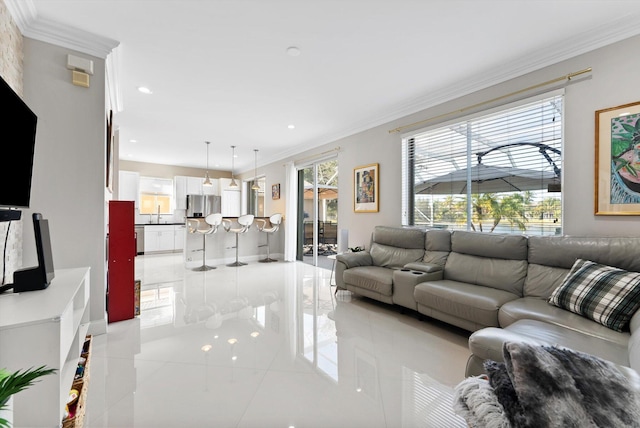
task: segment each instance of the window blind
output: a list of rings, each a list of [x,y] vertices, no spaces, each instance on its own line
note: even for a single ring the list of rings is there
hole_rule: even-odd
[[[404,137],[402,151],[403,179],[402,224],[470,230],[539,234],[556,234],[561,230],[561,204],[562,130],[563,96],[562,90],[477,115],[412,133]]]

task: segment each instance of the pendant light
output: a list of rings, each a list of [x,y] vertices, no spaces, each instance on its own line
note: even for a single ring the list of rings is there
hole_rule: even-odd
[[[257,178],[257,157],[258,149],[254,149],[255,158],[254,167],[254,183],[251,188],[251,189],[255,191],[260,190],[260,186],[258,185]]]
[[[233,145],[231,146],[232,150],[232,162],[231,177],[231,181],[229,185],[229,187],[234,187],[232,188],[238,187],[234,177],[234,170],[235,150],[235,145]]]
[[[205,186],[209,187],[213,185],[213,184],[210,179],[208,168],[209,168],[209,147],[210,143],[209,141],[205,141],[206,146],[207,145],[206,153],[207,158],[206,159],[206,164],[207,166],[205,174],[205,178],[202,185]]]

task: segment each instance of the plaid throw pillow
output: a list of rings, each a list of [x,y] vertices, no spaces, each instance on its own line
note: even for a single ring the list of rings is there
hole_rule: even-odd
[[[548,302],[553,305],[586,317],[616,331],[622,331],[626,328],[632,316],[640,307],[640,273],[632,272],[586,260],[578,259],[562,283],[551,295]]]

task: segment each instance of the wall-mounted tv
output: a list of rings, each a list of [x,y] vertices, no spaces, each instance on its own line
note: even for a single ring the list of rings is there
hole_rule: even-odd
[[[32,176],[37,123],[37,116],[1,76],[0,79],[0,104],[2,108],[2,114],[0,114],[0,128],[2,132],[2,157],[6,166],[0,169],[0,209],[5,208],[28,208],[30,203]]]

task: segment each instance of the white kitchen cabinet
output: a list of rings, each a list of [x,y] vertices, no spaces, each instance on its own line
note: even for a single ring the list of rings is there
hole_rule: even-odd
[[[134,201],[134,207],[139,209],[139,173],[130,171],[119,171],[119,194],[118,200],[129,200]]]
[[[187,210],[187,176],[174,176],[174,191],[175,209]]]
[[[219,178],[219,188],[221,199],[221,211],[224,217],[236,217],[240,216],[241,208],[241,182],[236,179],[238,186],[233,188],[229,187],[232,179],[226,178]]]
[[[197,177],[187,177],[187,194],[191,194],[202,195],[203,193],[203,188],[202,183],[204,179],[205,178]]]
[[[223,216],[228,217],[236,217],[240,216],[241,206],[241,192],[233,190],[223,190],[221,201],[221,211]]]
[[[211,186],[202,186],[202,191],[204,195],[220,195],[218,179],[211,179],[209,180],[213,183],[212,184]]]
[[[89,311],[88,307],[90,288],[89,274],[90,268],[80,268],[55,270],[55,277],[46,289],[6,295],[0,298],[0,366],[11,372],[45,365],[49,368],[56,369],[55,373],[37,379],[34,385],[14,396],[13,403],[13,427],[57,427],[61,426],[65,408],[89,325]]]
[[[145,230],[144,235],[145,241],[145,253],[174,251],[174,225],[145,225]]]
[[[181,251],[185,248],[186,231],[186,225],[174,225],[174,251]]]
[[[175,208],[187,210],[187,195],[191,194],[202,195],[220,195],[218,179],[211,179],[213,186],[203,186],[202,184],[205,178],[199,177],[177,176],[174,179],[174,186]]]

